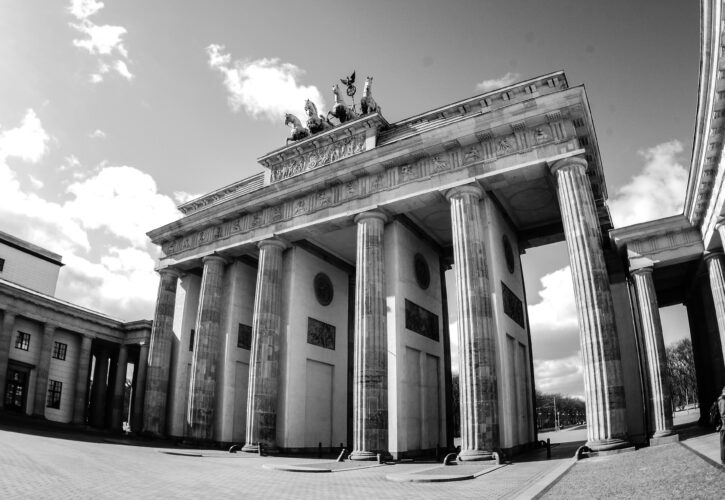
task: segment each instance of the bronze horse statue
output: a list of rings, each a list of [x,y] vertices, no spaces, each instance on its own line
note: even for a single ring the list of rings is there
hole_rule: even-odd
[[[286,112],[285,119],[285,125],[291,125],[292,130],[291,135],[287,140],[287,145],[289,145],[290,141],[294,142],[306,138],[310,135],[310,131],[302,126],[301,121],[294,115]]]
[[[323,131],[332,128],[333,126],[326,117],[318,113],[316,106],[311,100],[307,99],[305,102],[305,110],[308,116],[307,123],[307,127],[309,130],[310,134],[315,134]]]
[[[379,112],[380,108],[372,96],[371,90],[373,77],[367,76],[366,80],[362,98],[361,99],[361,104],[360,102],[362,114],[365,115],[371,113]]]
[[[339,88],[337,84],[334,84],[332,88],[335,101],[332,110],[328,112],[327,118],[333,117],[339,120],[341,124],[359,117],[352,107],[347,105],[343,100],[340,94]]]

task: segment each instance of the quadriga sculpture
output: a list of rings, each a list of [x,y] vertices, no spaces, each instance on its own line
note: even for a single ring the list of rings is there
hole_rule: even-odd
[[[318,111],[316,105],[308,99],[305,102],[305,110],[308,116],[307,123],[307,127],[312,135],[334,127],[324,115],[318,115]]]
[[[371,113],[379,112],[380,109],[373,97],[371,90],[373,77],[367,76],[366,80],[362,98],[361,99],[361,110],[363,115]]]
[[[291,142],[298,141],[307,137],[310,135],[310,131],[304,127],[302,125],[299,119],[294,115],[286,112],[285,119],[285,125],[290,125],[292,130],[289,138],[287,138],[287,145]]]
[[[359,115],[354,111],[352,107],[346,104],[340,95],[339,85],[333,84],[332,90],[335,102],[331,111],[328,112],[327,119],[331,116],[337,119],[342,123],[349,121],[358,117]]]

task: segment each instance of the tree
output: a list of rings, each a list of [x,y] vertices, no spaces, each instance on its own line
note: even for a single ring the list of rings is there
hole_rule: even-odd
[[[538,429],[544,429],[582,424],[586,422],[586,407],[584,401],[557,393],[543,393],[537,389],[536,394],[536,420]]]
[[[694,358],[693,353],[691,340],[687,338],[671,344],[666,347],[667,363],[667,369],[671,390],[673,410],[680,408],[693,403],[698,403]]]

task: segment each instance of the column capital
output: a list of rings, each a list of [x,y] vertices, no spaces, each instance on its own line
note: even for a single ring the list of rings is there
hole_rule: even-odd
[[[574,156],[566,158],[554,162],[553,164],[549,165],[550,170],[552,175],[556,176],[557,171],[563,168],[579,168],[585,171],[588,165],[587,161],[583,157],[579,156]]]
[[[3,311],[3,321],[7,322],[16,318],[17,314],[16,312],[12,311],[6,309],[6,310]]]
[[[168,267],[160,269],[156,271],[161,275],[163,276],[164,274],[174,276],[177,278],[181,278],[182,274],[182,272],[174,268]]]
[[[208,262],[218,262],[222,264],[223,265],[227,263],[228,259],[220,255],[214,254],[210,254],[212,255],[207,255],[203,257],[202,258],[202,263],[205,264]]]
[[[641,275],[650,274],[650,276],[653,272],[653,267],[651,266],[644,266],[646,267],[642,267],[630,270],[630,274],[635,275]]]
[[[458,186],[445,191],[444,195],[449,202],[454,198],[457,198],[467,194],[476,197],[477,200],[480,200],[483,196],[484,192],[482,188],[477,184],[466,184],[468,185]]]
[[[724,256],[723,252],[716,251],[714,252],[704,252],[703,257],[703,259],[707,262],[715,258],[721,258]]]
[[[389,219],[387,215],[380,211],[374,210],[370,210],[372,211],[363,212],[356,215],[355,214],[354,221],[356,224],[364,220],[373,218],[381,220],[383,224],[387,223]]]
[[[50,335],[54,334],[57,327],[58,326],[52,323],[46,322],[44,325],[44,334],[46,335]]]
[[[270,246],[279,248],[285,250],[288,246],[286,242],[278,238],[275,237],[260,241],[256,246],[261,250],[262,248]]]

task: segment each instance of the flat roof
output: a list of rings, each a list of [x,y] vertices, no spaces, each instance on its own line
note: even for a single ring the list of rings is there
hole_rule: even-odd
[[[61,255],[51,252],[43,248],[9,234],[2,231],[0,231],[0,242],[6,245],[29,254],[46,261],[50,262],[59,266],[63,266]]]

